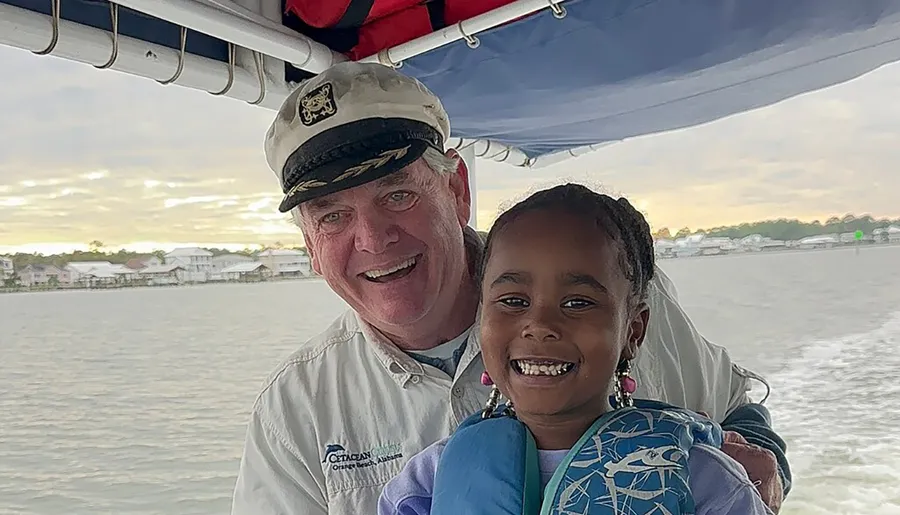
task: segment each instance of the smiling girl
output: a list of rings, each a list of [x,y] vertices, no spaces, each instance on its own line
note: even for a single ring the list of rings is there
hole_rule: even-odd
[[[499,217],[488,235],[481,274],[482,301],[480,342],[486,371],[483,380],[494,387],[484,413],[469,417],[452,436],[415,455],[396,478],[385,487],[379,505],[379,515],[429,515],[648,514],[762,514],[769,513],[743,468],[718,449],[722,442],[721,428],[701,415],[659,403],[631,399],[636,385],[628,370],[644,338],[650,313],[646,303],[648,284],[654,272],[653,242],[646,220],[624,197],[617,200],[574,183],[537,192]],[[497,406],[502,395],[509,402]]]

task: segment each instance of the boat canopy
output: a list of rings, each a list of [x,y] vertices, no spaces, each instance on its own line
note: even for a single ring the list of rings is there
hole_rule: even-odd
[[[900,58],[900,0],[520,0],[362,59],[394,66],[422,81],[442,99],[451,119],[454,145],[478,143],[479,156],[523,166],[541,165],[628,138],[699,125],[853,79]],[[296,83],[347,57],[317,31],[296,22],[281,0],[116,0],[64,0],[30,0],[0,0],[0,43],[59,56],[244,100],[274,110]]]

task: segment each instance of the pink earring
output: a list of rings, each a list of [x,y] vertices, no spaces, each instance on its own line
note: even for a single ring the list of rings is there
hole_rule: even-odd
[[[616,371],[615,390],[616,409],[633,406],[632,394],[636,391],[637,384],[634,378],[630,376],[631,368],[630,360],[623,360],[619,365]]]

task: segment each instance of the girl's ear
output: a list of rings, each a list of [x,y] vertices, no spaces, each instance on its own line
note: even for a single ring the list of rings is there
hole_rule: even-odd
[[[645,302],[641,302],[632,312],[628,327],[626,344],[622,352],[621,359],[633,360],[636,357],[638,349],[643,343],[648,328],[650,312],[649,307]]]

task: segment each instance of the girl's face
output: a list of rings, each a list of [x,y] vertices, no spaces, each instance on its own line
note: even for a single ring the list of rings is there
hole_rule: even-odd
[[[615,370],[621,358],[631,359],[643,339],[649,312],[643,303],[635,309],[629,305],[631,286],[620,265],[620,246],[591,220],[559,211],[539,210],[522,214],[496,234],[484,273],[482,301],[481,345],[486,369],[503,394],[512,400],[517,414],[526,424],[538,418],[551,423],[563,420],[584,420],[588,424],[610,408],[608,398]]]

